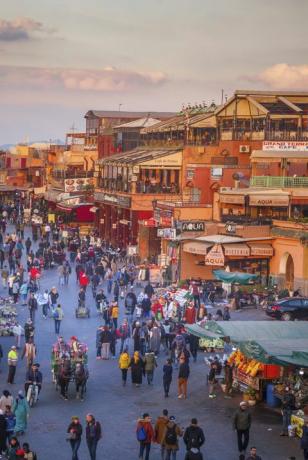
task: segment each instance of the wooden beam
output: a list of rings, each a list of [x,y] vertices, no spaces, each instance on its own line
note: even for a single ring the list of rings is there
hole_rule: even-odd
[[[263,113],[268,114],[269,112],[269,110],[267,109],[253,98],[254,97],[248,96],[245,98],[260,111]]]
[[[297,106],[286,98],[287,97],[281,96],[280,95],[277,99],[296,112],[302,112],[302,109]]]

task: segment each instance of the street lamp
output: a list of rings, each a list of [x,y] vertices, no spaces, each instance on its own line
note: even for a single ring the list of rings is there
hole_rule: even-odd
[[[121,102],[118,107],[119,107],[118,110],[120,113],[121,109],[121,108],[123,104]]]

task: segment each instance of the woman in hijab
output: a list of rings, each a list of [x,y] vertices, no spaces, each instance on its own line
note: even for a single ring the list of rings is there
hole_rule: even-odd
[[[15,414],[16,418],[16,424],[14,430],[14,432],[16,435],[24,433],[27,427],[27,422],[29,414],[29,406],[27,400],[24,398],[22,390],[18,392],[18,397],[17,397],[13,407],[13,413]]]
[[[131,368],[132,383],[136,385],[136,387],[139,387],[142,382],[142,376],[145,375],[144,366],[144,362],[142,358],[140,356],[138,351],[135,351],[132,359],[131,359],[129,367]]]

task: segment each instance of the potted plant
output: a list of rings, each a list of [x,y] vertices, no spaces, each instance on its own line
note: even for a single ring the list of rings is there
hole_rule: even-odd
[[[256,403],[256,390],[253,388],[249,386],[245,392],[244,395],[244,400],[246,400],[250,406],[254,406]]]

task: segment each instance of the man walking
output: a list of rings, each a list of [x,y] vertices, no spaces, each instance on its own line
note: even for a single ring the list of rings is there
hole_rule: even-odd
[[[187,451],[189,451],[193,448],[200,450],[201,446],[205,443],[205,438],[203,430],[198,426],[198,422],[196,418],[192,418],[190,426],[186,428],[183,439],[186,446]]]
[[[245,401],[241,401],[239,409],[235,413],[233,420],[233,426],[237,433],[238,448],[240,455],[240,459],[243,460],[245,459],[245,453],[248,446],[249,440],[249,432],[251,425],[251,415],[247,408],[247,404]]]
[[[145,371],[148,385],[152,385],[153,384],[154,370],[156,366],[157,368],[157,364],[154,352],[151,350],[148,351],[150,352],[145,353],[145,359],[144,357],[145,367]]]
[[[149,460],[149,456],[152,442],[154,438],[154,431],[151,422],[151,418],[148,413],[144,413],[142,419],[139,419],[137,424],[136,435],[140,446],[139,451],[139,460]],[[145,452],[145,457],[143,456]]]
[[[92,414],[88,414],[87,416],[86,414],[86,440],[91,460],[96,460],[96,453],[98,441],[101,439],[102,435],[101,426],[99,422],[95,420],[94,416]]]
[[[28,306],[30,315],[30,318],[33,324],[34,324],[35,320],[35,313],[38,307],[38,303],[34,295],[34,293],[31,293],[30,296],[30,298],[28,302]]]
[[[165,447],[163,441],[164,441],[165,429],[167,424],[169,420],[168,414],[168,410],[164,409],[161,416],[158,417],[156,422],[155,425],[155,442],[161,445],[161,460],[165,460]]]
[[[178,398],[181,399],[181,398],[186,399],[187,397],[187,384],[190,372],[190,370],[188,362],[186,362],[185,357],[181,357],[180,360],[179,372],[178,377]]]
[[[12,384],[14,383],[14,378],[15,376],[18,359],[18,355],[17,351],[16,346],[12,346],[8,354],[8,374],[7,383]]]

